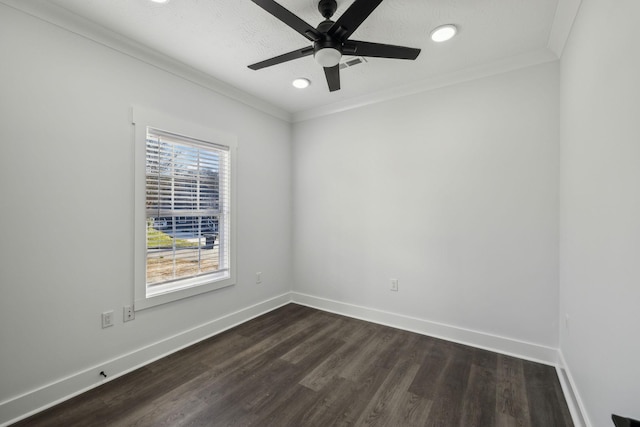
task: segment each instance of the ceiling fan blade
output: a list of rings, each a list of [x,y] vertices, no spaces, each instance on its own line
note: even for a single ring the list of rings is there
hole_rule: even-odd
[[[398,59],[402,59],[415,60],[421,51],[420,49],[401,46],[367,42],[352,40],[348,40],[343,47],[343,54],[367,57],[374,57]]]
[[[340,90],[340,80],[339,65],[331,67],[324,67],[324,70],[327,82],[330,92]]]
[[[266,60],[247,66],[253,70],[257,70],[292,60],[300,58],[307,56],[312,55],[314,51],[313,47],[304,47],[306,48],[298,49]]]
[[[344,42],[362,23],[383,0],[356,0],[340,17],[328,31],[328,36],[335,37]]]
[[[311,41],[319,40],[323,35],[313,27],[291,12],[279,4],[272,0],[251,0],[256,4],[287,25]]]

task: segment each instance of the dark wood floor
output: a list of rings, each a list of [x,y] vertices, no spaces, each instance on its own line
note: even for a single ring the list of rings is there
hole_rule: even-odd
[[[339,426],[345,425],[477,427],[560,427],[573,426],[554,368],[495,353],[316,310],[293,304],[281,308],[119,378],[21,422],[15,426]]]

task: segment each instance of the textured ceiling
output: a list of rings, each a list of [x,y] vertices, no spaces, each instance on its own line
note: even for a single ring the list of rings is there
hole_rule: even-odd
[[[341,90],[332,93],[328,91],[322,68],[310,56],[257,71],[248,69],[247,65],[311,44],[306,39],[273,17],[249,0],[171,0],[168,4],[159,5],[146,0],[47,0],[52,4],[153,49],[291,113],[311,110],[412,84],[418,84],[427,80],[516,56],[547,49],[558,0],[384,0],[353,35],[353,39],[421,48],[422,52],[416,61],[367,58],[367,62],[341,71]],[[315,27],[322,19],[317,9],[317,0],[280,0],[279,3]],[[458,36],[449,42],[437,44],[430,41],[429,33],[435,26],[454,22],[460,29]],[[300,90],[291,87],[291,81],[297,77],[308,77],[313,83],[308,89]],[[338,9],[332,20],[337,19],[354,0],[338,0]]]

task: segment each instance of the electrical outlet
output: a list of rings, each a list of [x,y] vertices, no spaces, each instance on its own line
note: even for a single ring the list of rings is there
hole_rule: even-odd
[[[124,306],[123,311],[123,321],[126,322],[130,321],[135,319],[135,315],[134,311],[133,306]]]
[[[114,325],[114,321],[113,316],[114,312],[111,310],[112,311],[103,312],[102,315],[102,328],[105,328],[110,327]]]
[[[262,282],[262,272],[257,272],[256,275],[256,284],[261,284]]]
[[[397,292],[398,290],[398,279],[391,279],[390,284],[390,290],[393,291]]]

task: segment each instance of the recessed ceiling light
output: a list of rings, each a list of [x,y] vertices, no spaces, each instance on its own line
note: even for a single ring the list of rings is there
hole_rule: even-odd
[[[294,80],[293,80],[292,84],[295,88],[302,89],[307,88],[310,84],[310,80],[305,78],[298,78]]]
[[[457,31],[457,27],[452,24],[448,24],[437,27],[431,33],[431,39],[435,42],[441,42],[446,41],[450,39],[456,35]]]
[[[152,2],[160,4],[164,4],[169,2],[169,0],[151,0]]]

